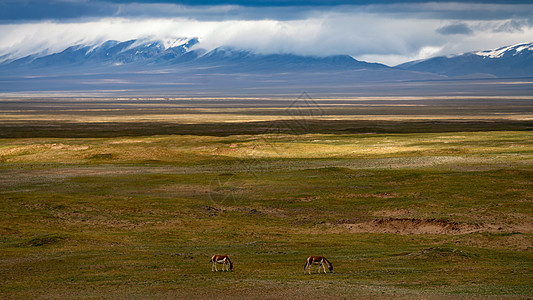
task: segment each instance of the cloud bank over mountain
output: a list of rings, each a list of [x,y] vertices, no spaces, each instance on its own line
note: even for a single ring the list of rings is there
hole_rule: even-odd
[[[90,1],[66,0],[40,1],[36,0],[20,1],[5,0],[0,15],[0,60],[13,59],[44,52],[54,53],[76,44],[93,44],[110,40],[125,41],[133,39],[142,40],[174,40],[178,38],[199,38],[198,46],[208,51],[223,46],[249,50],[258,54],[291,54],[324,57],[332,55],[347,54],[359,60],[395,65],[413,60],[485,49],[533,41],[533,5],[525,1],[496,1],[451,3],[415,1],[376,1],[367,5],[365,1],[354,1],[355,5],[348,5],[345,0],[332,2],[274,1],[269,4],[263,1],[253,1],[248,4],[237,1],[208,1],[199,6],[186,2],[175,4],[170,1],[161,1],[157,3],[121,1]]]

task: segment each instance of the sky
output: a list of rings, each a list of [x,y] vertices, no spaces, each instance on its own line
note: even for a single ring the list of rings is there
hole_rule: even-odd
[[[0,0],[0,60],[17,58],[36,53],[44,54],[57,52],[75,44],[95,44],[111,39],[121,41],[133,39],[156,39],[168,42],[180,38],[199,38],[199,47],[208,50],[223,46],[249,50],[260,54],[287,53],[302,55],[321,56],[345,54],[360,60],[395,65],[408,61],[444,55],[491,49],[516,44],[533,42],[533,1],[462,1],[452,2],[415,0],[407,1],[394,0],[356,1],[339,0],[325,1],[240,0],[182,1],[160,0],[153,1],[105,0]]]

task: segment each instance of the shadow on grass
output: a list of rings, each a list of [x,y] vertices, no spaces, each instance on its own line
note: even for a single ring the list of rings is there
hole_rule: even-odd
[[[217,123],[184,124],[165,122],[109,122],[87,123],[53,121],[14,121],[0,123],[0,138],[33,138],[37,137],[64,138],[97,138],[127,136],[177,135],[225,136],[236,135],[247,135],[262,134],[268,131],[276,121]],[[402,121],[366,120],[306,120],[306,134],[353,134],[416,133],[466,132],[487,131],[528,131],[533,130],[533,121],[502,120],[466,120]],[[297,120],[284,120],[285,126],[279,129],[279,134],[296,134],[290,129],[299,125]]]

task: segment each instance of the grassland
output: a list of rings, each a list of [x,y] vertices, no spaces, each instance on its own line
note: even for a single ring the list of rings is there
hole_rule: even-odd
[[[240,108],[214,118],[196,117],[196,124],[174,119],[182,108],[176,108],[159,122],[140,113],[134,117],[123,110],[91,121],[81,118],[95,112],[70,111],[68,120],[55,119],[53,111],[10,109],[0,123],[0,295],[4,298],[90,299],[95,298],[143,299],[148,298],[257,298],[261,299],[356,298],[452,299],[463,298],[525,299],[533,297],[533,140],[530,103],[518,99],[499,109],[487,106],[474,116],[470,106],[448,118],[452,112],[441,102],[423,103],[428,109],[409,119],[402,108],[388,106],[387,118],[348,118],[357,114],[354,109],[344,118],[332,118],[339,105],[314,107],[320,114],[277,116],[274,103],[267,114]],[[308,255],[324,255],[333,262],[334,273],[305,275],[302,268]],[[229,254],[236,266],[233,272],[212,273],[209,259],[212,254]],[[443,111],[432,118],[424,118],[438,105]],[[383,106],[375,109],[383,116]]]

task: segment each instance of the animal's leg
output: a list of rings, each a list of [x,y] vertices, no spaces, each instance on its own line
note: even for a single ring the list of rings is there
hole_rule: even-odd
[[[326,267],[325,263],[322,263],[322,265],[324,273],[328,273],[326,271]]]

